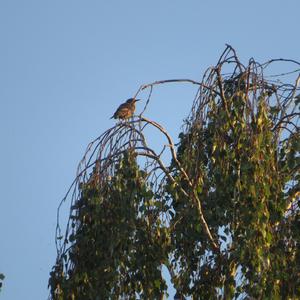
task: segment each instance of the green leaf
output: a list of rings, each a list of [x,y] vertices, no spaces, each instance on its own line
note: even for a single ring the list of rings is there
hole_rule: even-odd
[[[160,288],[161,284],[160,279],[159,281],[158,279],[154,281],[154,285],[158,290]]]

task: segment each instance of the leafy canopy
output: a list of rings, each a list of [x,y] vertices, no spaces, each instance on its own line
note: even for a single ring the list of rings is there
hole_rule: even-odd
[[[215,67],[207,69],[202,82],[190,80],[165,80],[142,86],[136,96],[144,91],[149,91],[145,110],[152,96],[154,86],[171,82],[179,84],[188,82],[199,86],[190,114],[184,123],[177,147],[168,133],[161,125],[140,115],[128,121],[118,123],[90,144],[78,170],[77,177],[59,208],[58,215],[63,203],[70,198],[71,208],[64,234],[60,221],[57,227],[57,260],[49,279],[50,299],[162,299],[167,296],[167,284],[162,275],[162,267],[167,268],[171,276],[171,280],[178,294],[199,299],[243,299],[247,297],[258,299],[300,299],[300,219],[299,206],[300,184],[299,78],[292,78],[299,70],[299,63],[289,60],[272,60],[262,65],[251,59],[246,67],[241,63],[232,47],[228,45]],[[146,137],[148,127],[157,131],[166,141],[159,152],[148,145]],[[273,81],[270,71],[271,66],[278,63],[294,65],[298,68],[281,75],[281,80]],[[168,164],[164,158],[167,150],[171,159]]]

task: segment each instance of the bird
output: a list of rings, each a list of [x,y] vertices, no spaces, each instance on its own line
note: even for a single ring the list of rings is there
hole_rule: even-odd
[[[115,119],[127,119],[133,116],[135,109],[135,104],[136,102],[141,100],[142,99],[129,98],[126,102],[122,103],[115,112],[114,114],[110,119],[114,118]]]

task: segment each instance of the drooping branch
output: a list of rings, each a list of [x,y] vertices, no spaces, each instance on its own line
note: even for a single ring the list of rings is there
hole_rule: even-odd
[[[141,117],[141,120],[153,125],[155,127],[160,130],[167,139],[169,143],[168,146],[170,149],[172,157],[176,164],[180,172],[184,177],[190,187],[189,191],[184,190],[181,185],[179,185],[167,172],[166,174],[173,183],[179,186],[180,189],[185,196],[192,199],[193,202],[196,206],[201,224],[214,249],[219,252],[220,250],[212,235],[204,216],[201,202],[195,190],[195,187],[192,182],[187,173],[181,165],[177,157],[174,144],[172,138],[164,128],[156,122],[150,120],[145,118],[146,117]],[[164,171],[168,171],[165,168]]]

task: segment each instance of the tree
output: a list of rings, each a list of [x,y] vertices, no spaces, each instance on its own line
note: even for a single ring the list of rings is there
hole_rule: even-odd
[[[0,273],[0,293],[2,288],[3,282],[3,281],[5,278],[4,274],[2,273]]]
[[[89,144],[85,155],[79,166],[77,176],[58,210],[58,221],[61,205],[70,198],[71,204],[70,214],[64,235],[59,221],[57,227],[57,260],[50,275],[49,283],[51,299],[161,299],[166,295],[167,285],[161,273],[162,265],[167,268],[178,295],[191,296],[195,299],[243,299],[250,297],[257,299],[300,299],[300,215],[299,211],[300,181],[299,81],[299,62],[276,58],[261,65],[252,58],[246,66],[241,63],[232,47],[227,45],[216,66],[207,69],[202,82],[190,80],[167,80],[141,86],[135,97],[144,89],[150,92],[142,114],[128,121],[120,122]],[[159,124],[143,116],[155,86],[171,82],[196,84],[198,89],[190,114],[185,121],[176,146],[167,131]],[[149,126],[165,137],[166,143],[160,153],[150,147],[146,138],[146,130]],[[294,69],[279,75],[268,75],[270,68],[279,63],[292,65]],[[167,150],[171,159],[168,165],[164,159]]]

